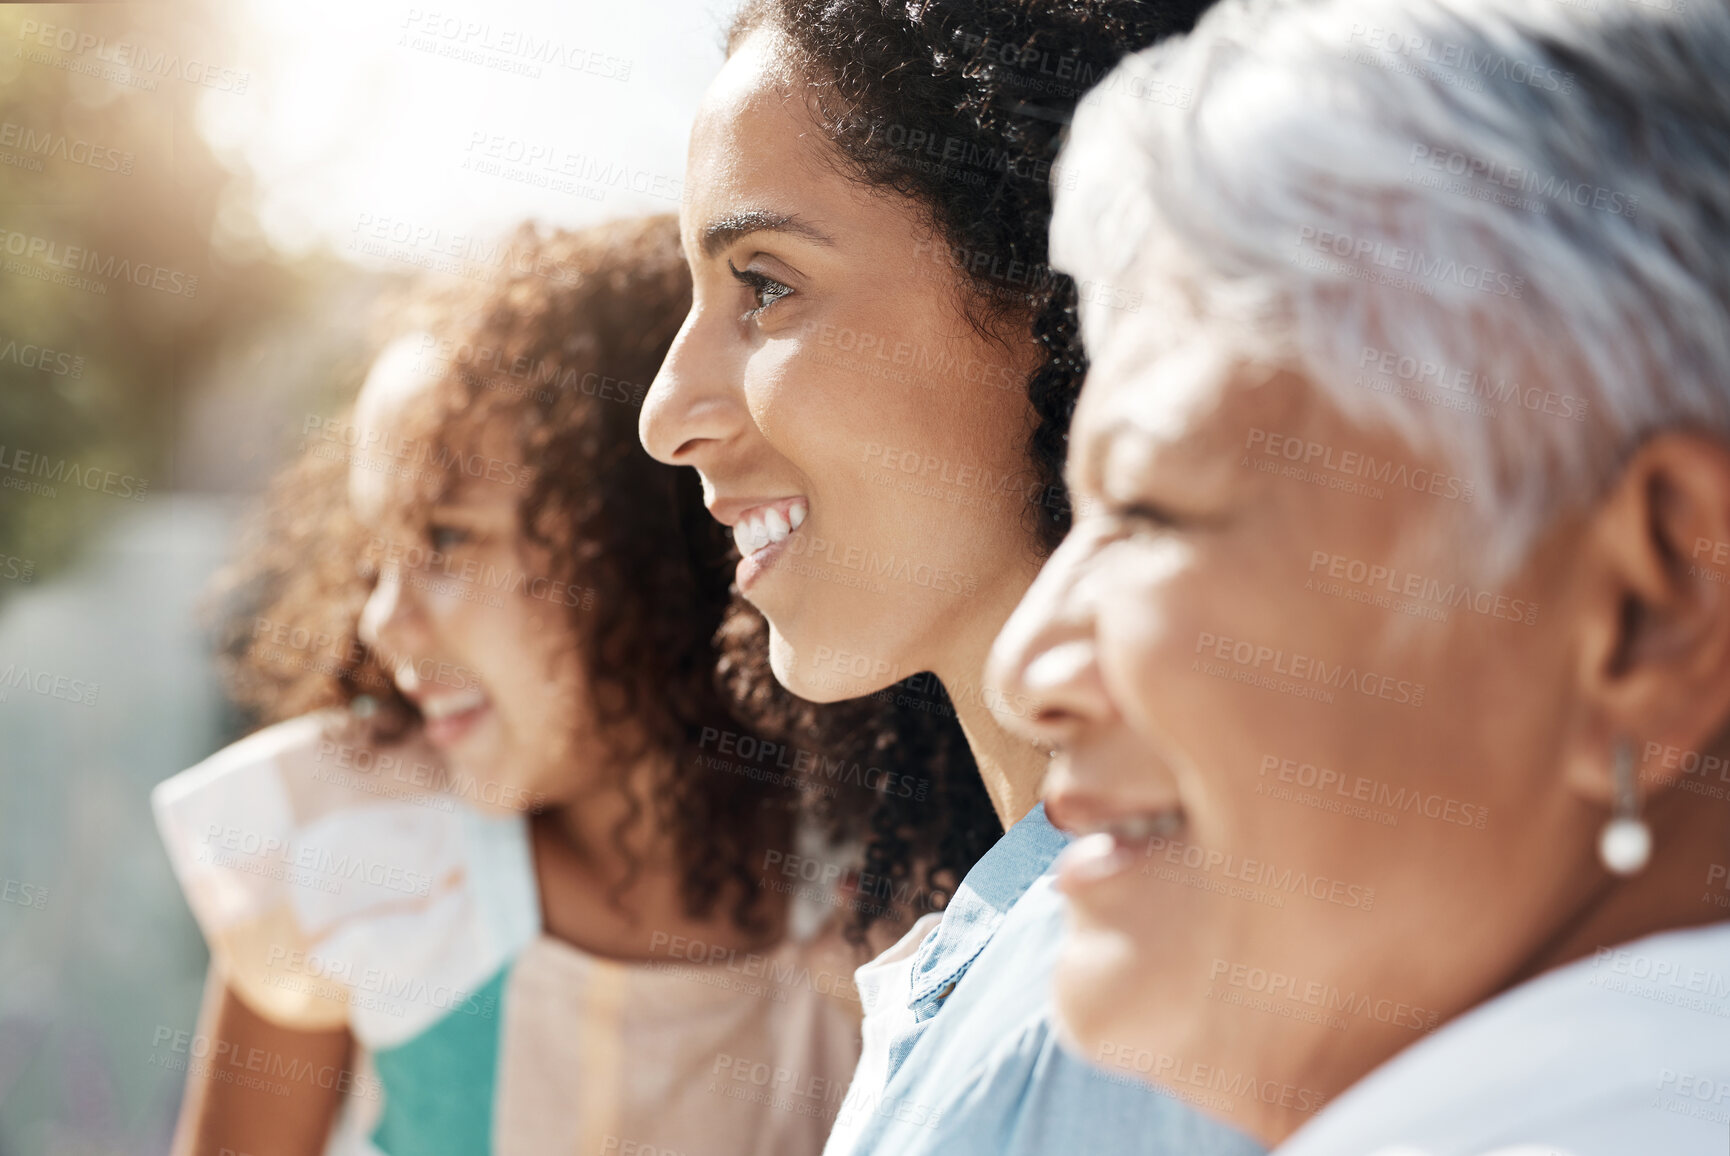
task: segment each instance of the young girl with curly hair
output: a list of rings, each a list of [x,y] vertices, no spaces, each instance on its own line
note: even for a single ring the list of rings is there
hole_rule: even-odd
[[[159,786],[153,802],[172,861],[213,953],[206,1008],[187,1050],[192,1071],[177,1152],[279,1154],[330,1151],[416,1156],[464,1153],[816,1153],[857,1056],[857,999],[830,912],[802,864],[798,766],[778,770],[718,689],[711,641],[727,607],[727,539],[703,512],[696,478],[652,461],[634,439],[637,407],[688,307],[690,290],[671,217],[567,233],[519,232],[496,281],[437,301],[376,359],[349,419],[308,421],[309,450],[275,491],[274,511],[228,589],[234,615],[227,642],[234,695],[270,726]]]

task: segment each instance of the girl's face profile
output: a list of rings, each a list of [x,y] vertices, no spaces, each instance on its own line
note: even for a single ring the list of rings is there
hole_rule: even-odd
[[[439,378],[422,371],[406,342],[390,348],[375,364],[355,408],[362,448],[351,464],[349,489],[352,512],[370,532],[378,579],[362,613],[360,633],[423,716],[425,735],[447,760],[451,771],[476,780],[467,797],[511,811],[569,800],[573,720],[583,683],[569,630],[567,599],[582,592],[545,578],[550,560],[524,540],[517,515],[526,474],[508,437],[484,434],[477,452],[498,467],[471,471],[423,516],[409,518],[408,488],[399,473],[435,468],[432,457],[406,451],[421,428],[414,420],[431,401]]]
[[[937,665],[934,656],[984,649],[1038,567],[1025,518],[1032,475],[1025,449],[1033,418],[1024,387],[1038,350],[1026,335],[999,341],[983,335],[967,317],[956,254],[927,227],[923,209],[908,199],[864,186],[849,175],[777,62],[785,53],[773,32],[757,32],[743,41],[705,95],[692,132],[680,234],[694,282],[693,307],[646,399],[640,426],[644,444],[660,461],[697,468],[711,514],[733,528],[741,550],[738,585],[771,624],[771,662],[778,680],[803,697],[821,702],[856,697]]]

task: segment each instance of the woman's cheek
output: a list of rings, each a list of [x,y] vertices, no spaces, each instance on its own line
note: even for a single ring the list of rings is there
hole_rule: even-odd
[[[1113,594],[1110,606],[1101,617],[1106,645],[1122,651],[1135,686],[1136,698],[1144,705],[1170,700],[1174,679],[1186,679],[1196,656],[1192,653],[1202,619],[1168,556],[1148,556],[1151,552],[1143,551],[1144,557],[1130,560],[1128,570],[1141,576],[1138,580],[1121,584]]]

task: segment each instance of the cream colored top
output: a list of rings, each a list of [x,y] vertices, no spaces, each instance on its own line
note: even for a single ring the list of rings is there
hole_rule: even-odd
[[[332,717],[315,715],[267,728],[158,786],[152,804],[175,870],[224,979],[250,1007],[281,1025],[310,1029],[346,1024],[364,1052],[330,1152],[414,1156],[473,1151],[486,1136],[493,1152],[517,1156],[796,1156],[820,1153],[858,1058],[860,1010],[850,955],[836,931],[832,898],[796,894],[789,938],[765,954],[723,951],[683,938],[664,936],[665,962],[625,963],[598,958],[542,933],[527,822],[521,815],[490,812],[461,796],[419,787],[434,778],[414,770],[437,756],[415,745],[364,755],[332,739]]]
[[[826,958],[823,948],[790,942],[768,955],[737,954],[711,963],[625,964],[602,960],[543,935],[518,958],[505,1004],[505,1046],[500,1074],[494,1149],[502,1156],[560,1153],[700,1156],[727,1153],[791,1156],[819,1153],[841,1106],[858,1054],[857,1027],[841,994],[852,990],[845,957]]]

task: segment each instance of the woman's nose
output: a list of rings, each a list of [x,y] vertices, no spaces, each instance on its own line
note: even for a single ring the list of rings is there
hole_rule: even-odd
[[[1081,727],[1105,720],[1113,709],[1098,668],[1093,580],[1088,565],[1093,553],[1086,533],[1078,527],[1046,564],[997,637],[987,664],[987,682],[1000,690],[998,720],[1010,730],[1044,746],[1058,746]]]
[[[744,411],[739,401],[739,382],[729,379],[732,360],[708,335],[700,304],[694,304],[643,400],[639,421],[639,439],[649,455],[666,464],[702,467],[708,456],[705,451],[725,444],[736,434]]]

